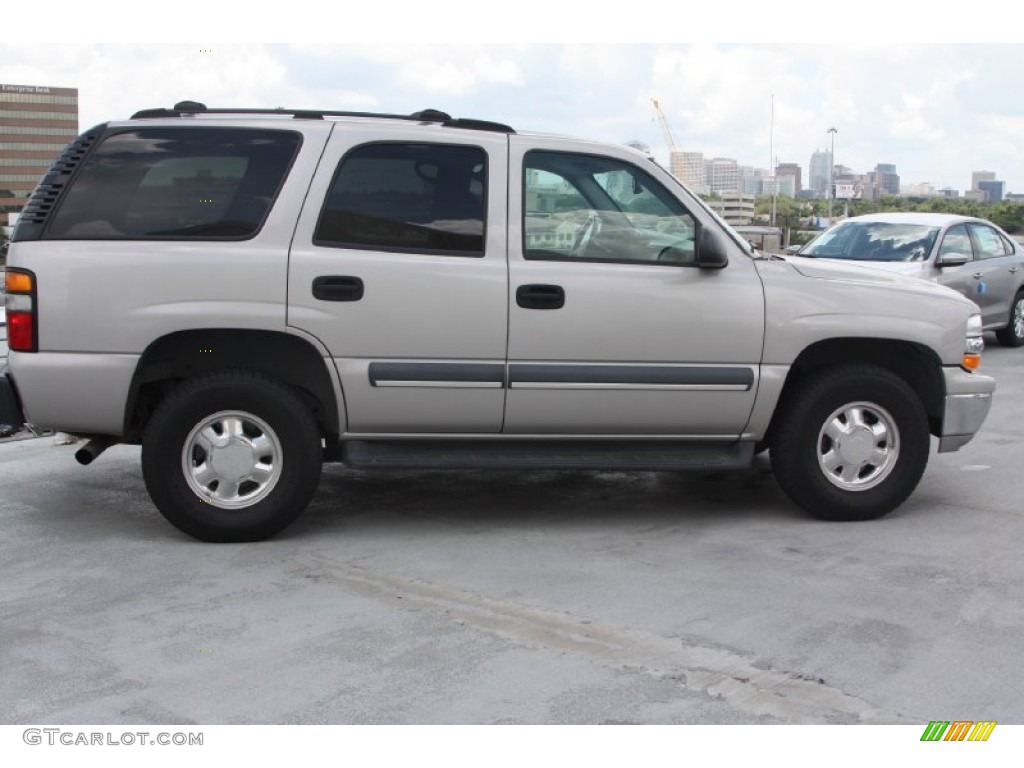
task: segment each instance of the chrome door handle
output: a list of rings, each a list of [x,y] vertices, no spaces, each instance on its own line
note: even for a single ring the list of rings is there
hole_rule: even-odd
[[[977,272],[973,274],[974,279],[979,279],[983,277],[983,272]]]

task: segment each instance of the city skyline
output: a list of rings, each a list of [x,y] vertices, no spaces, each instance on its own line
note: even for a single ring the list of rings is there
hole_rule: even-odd
[[[1024,159],[1016,149],[1024,129],[1024,105],[1004,95],[1015,92],[1017,66],[1024,49],[1022,45],[886,44],[855,45],[666,43],[349,44],[344,43],[46,44],[6,43],[0,65],[0,83],[79,88],[81,129],[144,109],[193,98],[213,106],[323,108],[407,113],[430,106],[458,115],[506,122],[518,130],[559,133],[620,143],[642,141],[667,168],[669,153],[649,100],[658,97],[680,148],[763,168],[794,161],[806,170],[811,152],[835,147],[835,162],[865,173],[880,163],[895,164],[904,183],[967,190],[973,170],[994,170],[1010,192],[1024,192]],[[774,132],[770,127],[774,94]]]

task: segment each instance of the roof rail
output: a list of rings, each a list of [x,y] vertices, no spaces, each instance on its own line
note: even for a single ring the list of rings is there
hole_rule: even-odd
[[[275,108],[208,108],[204,104],[193,101],[180,101],[172,109],[160,108],[141,110],[131,116],[132,120],[141,119],[179,117],[198,114],[225,115],[289,115],[295,119],[322,119],[326,117],[351,117],[402,120],[421,123],[436,123],[449,127],[506,133],[515,133],[514,129],[507,125],[495,122],[468,118],[455,118],[444,112],[434,109],[426,109],[406,115],[385,113]]]

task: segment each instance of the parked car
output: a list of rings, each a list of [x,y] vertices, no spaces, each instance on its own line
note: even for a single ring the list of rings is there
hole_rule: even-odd
[[[32,195],[12,235],[7,276],[11,371],[0,379],[0,417],[90,438],[75,456],[86,465],[114,442],[142,444],[142,473],[151,498],[170,523],[200,540],[239,541],[266,538],[293,522],[316,491],[323,459],[374,470],[420,468],[720,470],[750,466],[755,453],[768,448],[779,484],[799,506],[826,520],[866,520],[886,514],[907,499],[923,475],[933,434],[941,451],[955,451],[970,441],[988,414],[995,381],[977,372],[983,345],[978,307],[951,289],[878,271],[760,254],[650,157],[627,147],[516,131],[504,124],[452,118],[436,109],[402,116],[296,110],[213,109],[188,101],[95,127],[70,144]]]
[[[840,260],[934,281],[954,289],[975,302],[981,310],[984,329],[994,331],[1001,344],[1014,347],[1024,345],[1024,247],[996,225],[984,219],[937,213],[880,213],[849,218],[829,228],[795,253],[799,256]]]

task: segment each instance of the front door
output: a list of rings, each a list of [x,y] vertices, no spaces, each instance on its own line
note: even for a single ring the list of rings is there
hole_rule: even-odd
[[[690,209],[668,189],[672,183],[659,169],[624,151],[621,157],[599,156],[552,141],[549,148],[510,138],[509,361],[505,433],[540,434],[738,436],[748,419],[756,392],[763,337],[764,298],[760,280],[749,257],[737,246],[725,269],[700,269],[695,264],[695,242],[700,227],[713,226],[708,213],[691,202]]]

